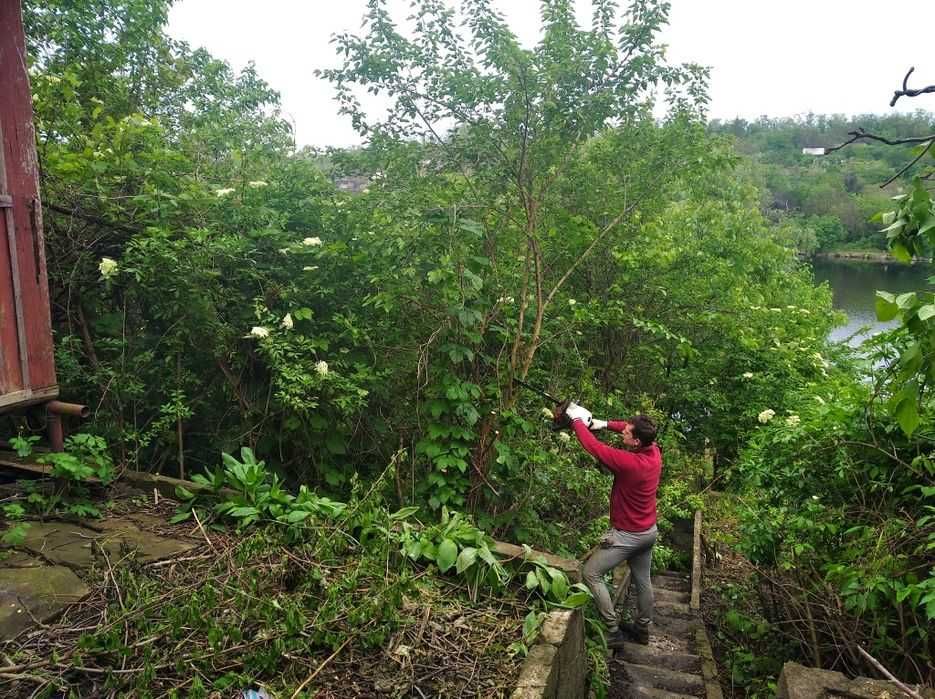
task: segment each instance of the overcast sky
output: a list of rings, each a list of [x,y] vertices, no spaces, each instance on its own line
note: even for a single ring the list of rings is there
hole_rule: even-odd
[[[673,0],[669,26],[663,36],[672,61],[693,61],[712,67],[710,116],[723,119],[785,116],[808,113],[889,113],[888,101],[909,66],[917,66],[911,86],[935,83],[935,54],[932,50],[935,4],[934,0],[896,0],[871,4],[861,0]],[[313,69],[338,65],[329,37],[335,32],[358,31],[367,0],[177,0],[170,14],[169,33],[230,62],[237,69],[254,60],[261,76],[281,93],[284,114],[295,124],[298,145],[352,145],[360,141],[345,117],[338,116],[330,85],[314,77]],[[494,0],[525,45],[535,44],[539,29],[537,0]],[[899,101],[903,112],[925,106],[935,112],[935,96]],[[409,0],[390,0],[390,6],[401,22],[408,14]],[[588,26],[590,20],[590,0],[577,0],[579,21]]]

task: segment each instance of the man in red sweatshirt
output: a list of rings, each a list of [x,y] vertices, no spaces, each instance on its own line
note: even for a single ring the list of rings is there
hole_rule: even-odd
[[[657,537],[656,516],[656,495],[661,475],[662,461],[660,449],[655,442],[656,426],[649,417],[638,415],[623,421],[606,421],[594,419],[589,411],[573,403],[565,411],[583,448],[598,460],[614,477],[610,495],[610,517],[611,527],[584,566],[582,573],[584,581],[592,592],[599,611],[608,628],[608,647],[620,647],[626,639],[648,645],[649,626],[652,621],[654,600],[650,577],[652,549]],[[604,575],[623,561],[627,561],[637,590],[637,619],[635,624],[619,625],[613,602],[603,579]],[[622,433],[625,449],[617,449],[600,442],[591,432],[605,428]]]

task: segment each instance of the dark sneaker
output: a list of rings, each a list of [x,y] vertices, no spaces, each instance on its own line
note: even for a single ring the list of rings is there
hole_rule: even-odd
[[[647,646],[649,642],[649,624],[644,624],[624,623],[620,625],[620,634],[630,641]]]
[[[625,642],[630,639],[620,630],[615,630],[617,631],[608,632],[606,639],[608,648],[613,649],[622,648]]]

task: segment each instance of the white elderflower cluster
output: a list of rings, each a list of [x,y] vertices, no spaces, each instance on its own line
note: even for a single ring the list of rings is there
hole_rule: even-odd
[[[103,257],[99,264],[99,270],[102,278],[108,280],[118,273],[118,264],[114,259],[107,257]]]
[[[231,194],[236,190],[233,188],[223,188],[215,190],[215,195],[220,198]]]
[[[322,246],[322,240],[317,236],[315,237],[307,237],[303,239],[302,244],[306,246]]]
[[[752,379],[754,375],[753,372],[745,372],[741,375],[743,379]]]
[[[329,368],[327,362],[322,360],[317,362],[315,366],[315,371],[321,376],[326,376],[329,372]]]
[[[270,333],[269,329],[263,326],[253,326],[250,332],[250,336],[258,338],[264,338],[268,337]]]
[[[787,426],[793,427],[797,426],[800,422],[800,417],[794,414],[786,417],[785,421]]]
[[[248,187],[256,189],[265,187],[269,186],[267,182],[260,180],[252,181],[248,182]]]
[[[769,422],[775,415],[775,411],[771,409],[767,409],[758,414],[757,419],[761,424],[765,424]]]
[[[283,318],[281,322],[281,326],[286,329],[289,330],[293,329],[294,325],[294,321],[290,313],[287,313]]]

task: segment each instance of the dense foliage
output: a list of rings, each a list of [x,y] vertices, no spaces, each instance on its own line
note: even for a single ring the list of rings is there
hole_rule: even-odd
[[[215,516],[243,527],[260,520],[283,526],[285,541],[304,541],[305,523],[339,516],[355,484],[375,482],[391,463],[390,509],[430,515],[435,528],[402,530],[393,548],[412,560],[488,572],[486,539],[470,526],[454,535],[448,510],[467,510],[491,534],[580,556],[605,526],[607,479],[544,421],[538,399],[515,388],[514,376],[576,398],[601,418],[646,412],[657,417],[667,461],[660,508],[664,530],[698,502],[691,491],[713,454],[716,479],[742,494],[743,548],[765,574],[787,576],[786,612],[774,618],[817,660],[860,668],[851,644],[864,642],[909,676],[923,677],[933,609],[930,409],[907,382],[928,362],[928,299],[882,299],[911,316],[907,331],[879,340],[881,358],[902,350],[901,381],[876,387],[863,382],[858,362],[825,341],[833,320],[829,289],[815,286],[795,251],[830,247],[868,236],[864,222],[884,201],[872,188],[894,165],[887,151],[870,146],[818,160],[802,157],[801,146],[843,140],[848,123],[836,118],[777,123],[706,125],[705,69],[669,64],[657,37],[667,18],[667,3],[635,0],[621,21],[611,1],[597,0],[591,29],[579,28],[567,0],[542,2],[543,37],[525,49],[486,0],[462,2],[463,22],[437,0],[416,1],[411,33],[401,31],[381,1],[370,3],[361,35],[335,37],[341,66],[323,71],[367,145],[357,151],[320,154],[296,150],[275,93],[250,67],[241,72],[164,34],[168,2],[114,1],[103,14],[86,2],[26,3],[59,376],[65,395],[94,405],[90,429],[109,440],[116,466],[186,475],[238,495],[215,503]],[[901,236],[932,234],[927,211],[900,203]],[[907,132],[931,127],[928,115],[879,121],[879,128]],[[385,118],[374,121],[357,100],[368,90],[389,100]],[[558,597],[552,572],[535,565],[527,586]],[[366,178],[364,191],[351,195],[334,185],[345,174]],[[392,558],[381,553],[362,564],[375,577]],[[87,651],[107,655],[111,641],[99,634]],[[653,118],[657,91],[667,96],[667,115]],[[232,452],[249,448],[215,471],[219,451]],[[287,629],[297,648],[311,642]],[[677,555],[662,545],[661,564]],[[171,613],[191,616],[187,601]]]

